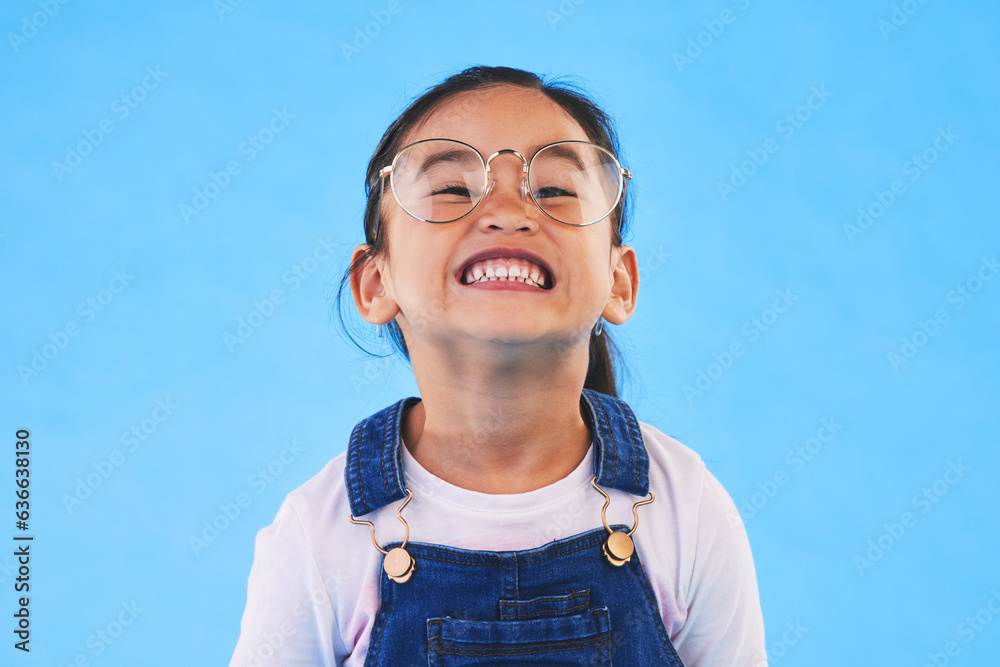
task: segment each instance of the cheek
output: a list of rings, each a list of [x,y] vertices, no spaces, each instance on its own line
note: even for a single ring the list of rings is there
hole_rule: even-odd
[[[611,244],[611,240],[604,235],[598,239],[594,239],[589,249],[589,255],[593,258],[590,265],[595,277],[600,276],[594,280],[599,280],[603,286],[605,284],[610,285],[613,281],[614,270],[616,263],[617,256],[615,247]]]
[[[452,247],[446,237],[428,223],[394,220],[388,225],[391,229],[388,240],[391,248],[388,263],[388,270],[397,289],[408,294],[418,294],[428,290],[439,289],[448,278],[449,262],[448,248]]]

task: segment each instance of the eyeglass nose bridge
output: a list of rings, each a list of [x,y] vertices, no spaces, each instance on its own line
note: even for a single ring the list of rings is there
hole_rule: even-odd
[[[491,154],[484,164],[488,181],[487,187],[480,202],[484,201],[489,195],[496,183],[496,179],[490,179],[491,162],[500,155],[514,155],[522,161],[522,176],[520,186],[520,195],[522,202],[527,202],[528,196],[528,184],[527,180],[528,162],[524,156],[519,152],[513,149],[502,149]]]

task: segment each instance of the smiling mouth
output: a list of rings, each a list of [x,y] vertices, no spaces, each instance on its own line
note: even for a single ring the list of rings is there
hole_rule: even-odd
[[[551,289],[552,281],[546,270],[542,267],[525,259],[517,258],[506,259],[500,258],[495,258],[475,262],[464,269],[461,280],[462,285],[469,285],[492,282],[503,283],[520,283],[537,289],[546,290]]]

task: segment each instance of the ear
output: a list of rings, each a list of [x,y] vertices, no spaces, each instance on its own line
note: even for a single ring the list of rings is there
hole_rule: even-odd
[[[379,258],[370,259],[364,264],[351,272],[350,281],[353,298],[357,309],[361,317],[371,324],[380,325],[391,321],[400,310],[386,289],[384,264]],[[352,251],[351,266],[372,247],[367,244],[360,244]]]
[[[618,260],[612,265],[611,286],[611,291],[606,305],[602,313],[603,318],[614,325],[622,324],[630,318],[636,307],[639,278],[636,254],[633,248],[627,245],[623,245],[612,249],[612,261]]]

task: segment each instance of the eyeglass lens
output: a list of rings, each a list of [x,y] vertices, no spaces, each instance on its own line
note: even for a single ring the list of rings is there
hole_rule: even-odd
[[[485,166],[479,154],[469,146],[449,140],[428,140],[408,146],[396,158],[390,178],[393,191],[400,205],[412,216],[430,222],[451,222],[469,213],[481,201],[486,185]],[[545,213],[558,221],[573,225],[591,224],[607,216],[616,205],[621,194],[622,181],[618,166],[611,154],[597,146],[581,142],[564,142],[543,148],[531,159],[528,184],[532,198]]]

